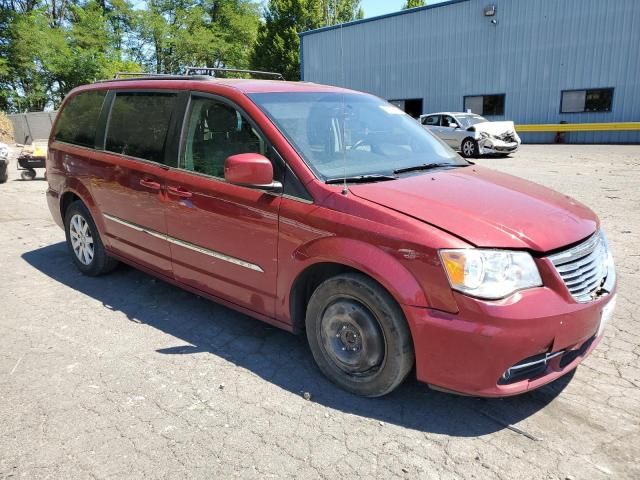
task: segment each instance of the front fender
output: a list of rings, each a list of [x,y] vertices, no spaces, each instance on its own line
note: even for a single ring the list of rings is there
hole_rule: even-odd
[[[347,266],[365,273],[386,288],[398,303],[406,305],[427,307],[428,303],[425,293],[416,278],[392,256],[382,249],[366,242],[353,239],[337,237],[324,237],[312,241],[298,248],[294,253],[292,261],[294,267],[286,270],[288,278],[283,284],[293,285],[297,277],[308,268],[319,263],[335,263]],[[290,292],[288,292],[286,304],[288,310]]]

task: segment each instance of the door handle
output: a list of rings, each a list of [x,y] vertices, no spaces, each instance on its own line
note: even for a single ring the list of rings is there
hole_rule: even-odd
[[[161,187],[160,183],[157,182],[147,178],[142,178],[144,179],[140,179],[140,185],[150,189],[160,191]]]
[[[168,192],[173,195],[184,198],[188,198],[192,197],[192,192],[188,191],[182,187],[176,187],[170,186],[168,187],[167,188]]]

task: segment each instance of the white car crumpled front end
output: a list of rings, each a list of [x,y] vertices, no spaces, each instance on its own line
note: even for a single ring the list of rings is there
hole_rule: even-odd
[[[521,144],[521,140],[517,133],[513,122],[509,121],[501,122],[485,122],[474,125],[475,135],[475,139],[477,142],[480,155],[491,154],[508,154],[516,152]]]

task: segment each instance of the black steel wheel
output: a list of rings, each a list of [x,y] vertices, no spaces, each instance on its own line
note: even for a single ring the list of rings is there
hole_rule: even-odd
[[[320,369],[329,379],[344,389],[356,394],[371,397],[381,396],[390,392],[402,382],[414,364],[414,354],[410,332],[401,309],[385,289],[364,274],[349,273],[336,276],[325,281],[314,291],[309,302],[306,319],[306,333],[314,358]]]

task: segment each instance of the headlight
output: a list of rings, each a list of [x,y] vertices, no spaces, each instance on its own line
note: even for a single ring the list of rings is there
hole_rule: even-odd
[[[540,275],[532,256],[528,252],[489,249],[453,249],[440,251],[440,256],[451,286],[453,289],[472,296],[487,299],[498,299],[503,298],[519,290],[543,285]]]
[[[479,132],[480,136],[480,138],[485,139],[486,139],[491,137],[489,133],[482,131],[483,132]]]

